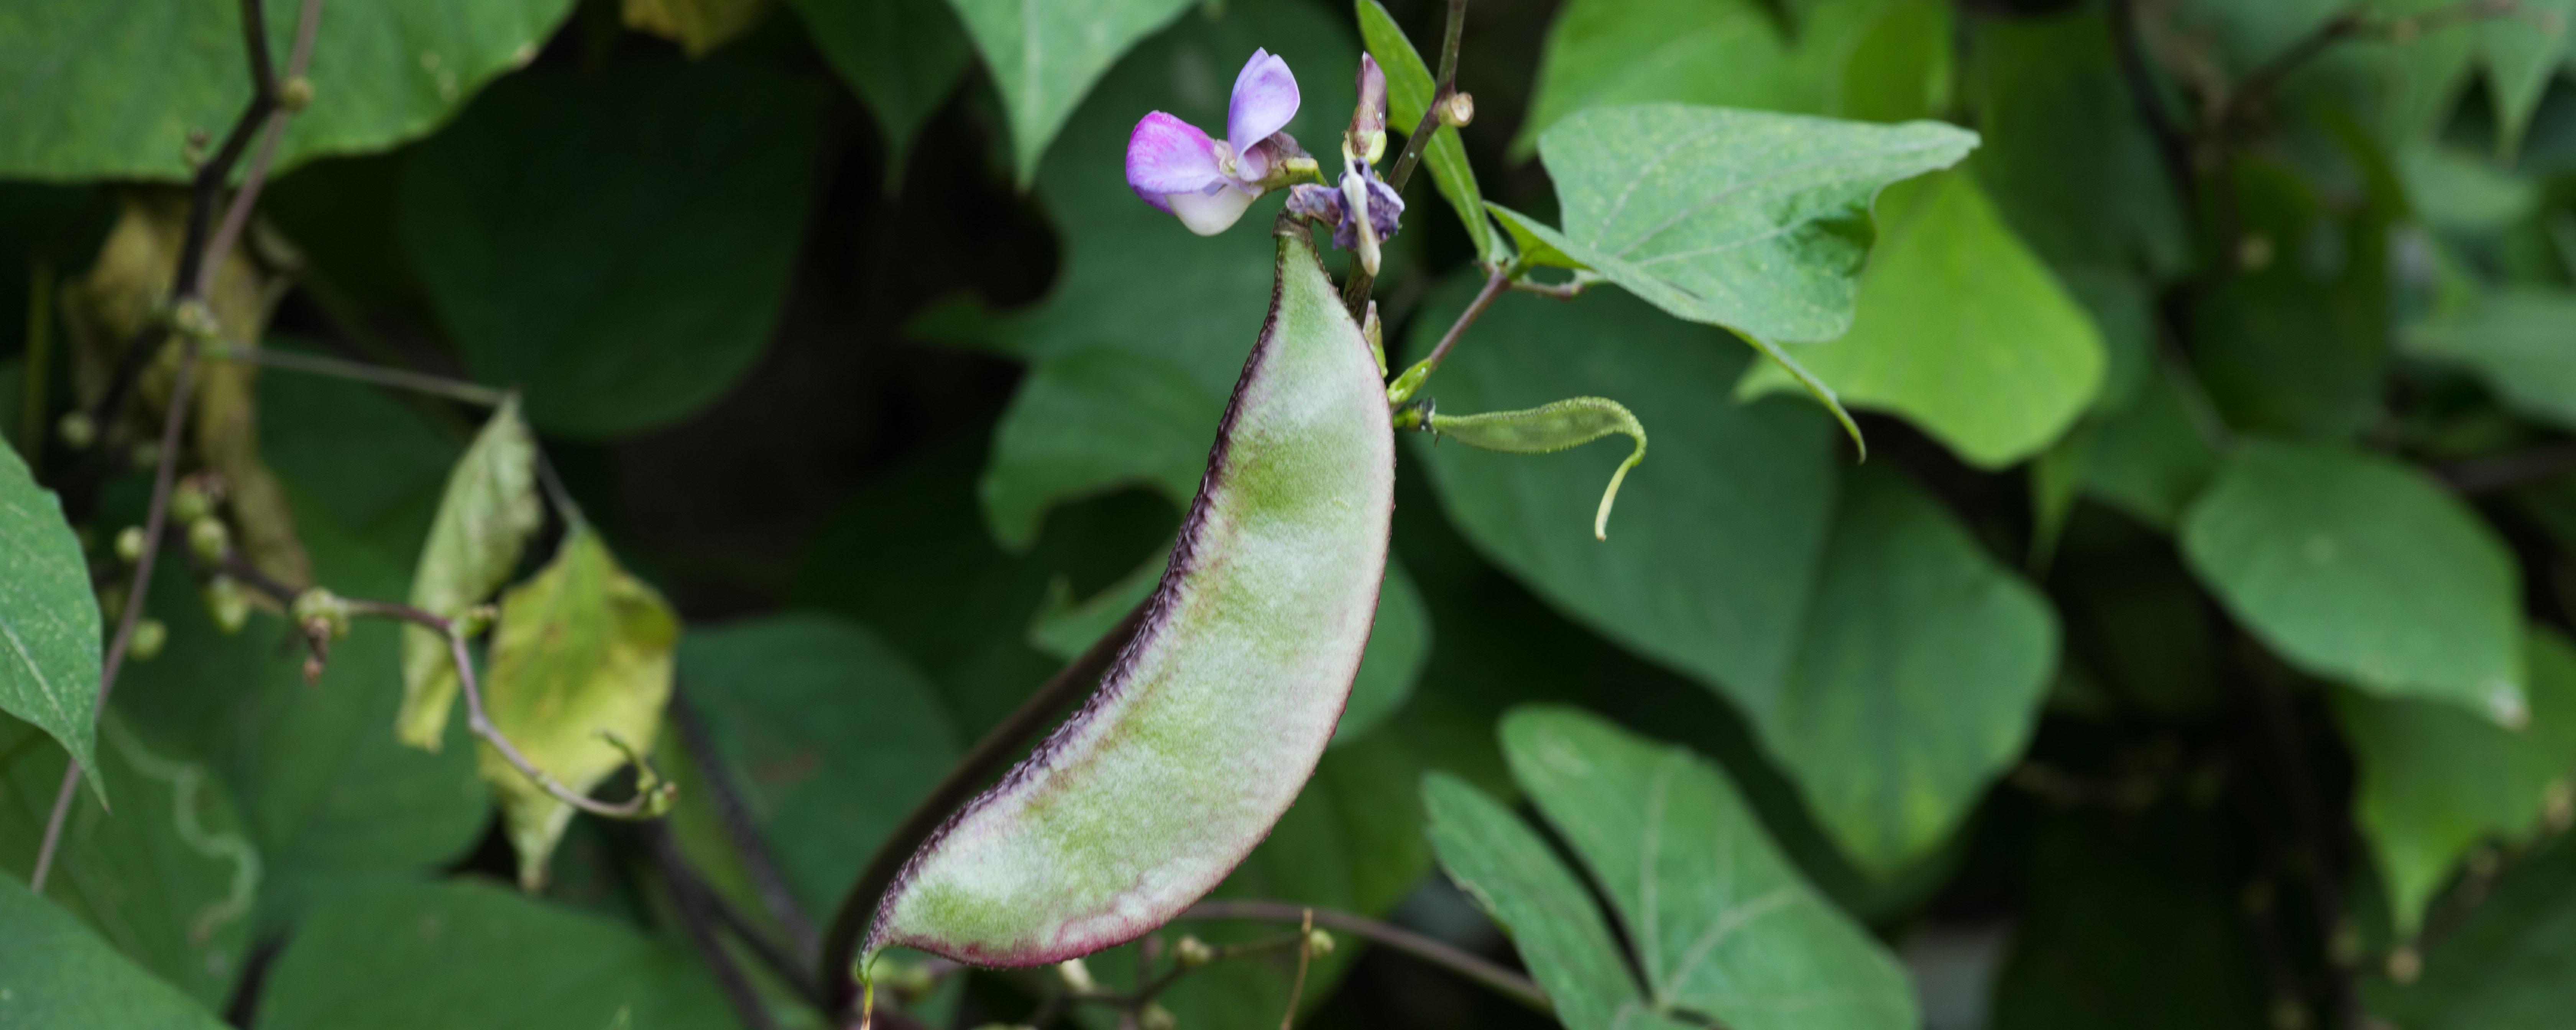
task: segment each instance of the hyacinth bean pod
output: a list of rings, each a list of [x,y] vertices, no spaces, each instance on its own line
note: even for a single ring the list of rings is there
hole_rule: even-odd
[[[1393,497],[1393,439],[1385,390],[1375,360],[1301,229],[1282,226],[1271,309],[1224,413],[1203,479],[1140,628],[1082,708],[994,786],[962,807],[913,856],[882,898],[862,956],[899,944],[983,966],[1027,966],[1079,956],[1138,937],[1163,924],[1215,886],[1265,837],[1311,775],[1343,709],[1369,635],[1386,559]]]

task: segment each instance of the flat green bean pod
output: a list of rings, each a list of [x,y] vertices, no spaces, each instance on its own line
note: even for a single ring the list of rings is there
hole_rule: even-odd
[[[1606,539],[1606,523],[1626,474],[1641,462],[1647,450],[1647,434],[1632,413],[1618,402],[1598,397],[1576,397],[1529,409],[1462,416],[1429,415],[1429,431],[1482,450],[1527,454],[1550,453],[1576,447],[1616,432],[1634,438],[1635,450],[1614,472],[1599,504],[1594,527],[1596,539]]]
[[[1362,333],[1343,307],[1302,230],[1281,230],[1272,306],[1219,427],[1206,472],[1140,628],[1083,707],[990,789],[961,808],[914,854],[885,894],[862,952],[861,969],[884,947],[902,945],[985,966],[1025,966],[1068,959],[1133,939],[1163,924],[1215,886],[1265,837],[1311,775],[1338,720],[1367,643],[1386,560],[1393,495],[1393,439],[1384,383]]]

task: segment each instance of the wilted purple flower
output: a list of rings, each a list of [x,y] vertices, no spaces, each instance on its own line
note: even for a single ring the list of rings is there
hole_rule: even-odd
[[[1301,102],[1295,78],[1283,59],[1258,48],[1239,74],[1230,97],[1226,139],[1220,140],[1161,110],[1150,113],[1134,128],[1126,156],[1129,185],[1151,205],[1176,215],[1195,233],[1212,236],[1233,224],[1257,196],[1276,183],[1271,180],[1288,158],[1304,156],[1293,140],[1280,130],[1295,116]]]
[[[1340,184],[1332,186],[1301,184],[1292,187],[1287,209],[1292,214],[1312,218],[1333,227],[1333,243],[1338,247],[1360,255],[1363,265],[1372,275],[1376,273],[1378,244],[1396,234],[1405,205],[1399,195],[1368,165],[1348,162]],[[1364,233],[1359,220],[1347,217],[1354,193],[1366,195],[1368,224]]]
[[[1362,53],[1357,78],[1358,98],[1350,128],[1346,136],[1345,149],[1363,162],[1375,163],[1382,155],[1386,140],[1385,130],[1388,102],[1387,82],[1384,73],[1371,55]]]

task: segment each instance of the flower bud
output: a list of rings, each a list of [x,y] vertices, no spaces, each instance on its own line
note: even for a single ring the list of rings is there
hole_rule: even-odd
[[[212,513],[212,501],[201,479],[195,475],[178,481],[172,492],[169,511],[172,517],[183,523],[193,523],[206,517]]]
[[[1081,958],[1073,958],[1059,963],[1056,968],[1059,976],[1065,986],[1077,994],[1088,994],[1098,991],[1098,985]]]
[[[145,542],[145,534],[141,527],[129,526],[120,531],[114,542],[115,552],[120,561],[130,564],[139,561]]]
[[[1320,957],[1332,954],[1336,943],[1333,937],[1325,930],[1319,928],[1307,930],[1303,947],[1312,956]]]
[[[128,643],[128,655],[138,661],[150,660],[162,650],[167,641],[167,627],[159,620],[147,617],[137,621]]]
[[[1148,1003],[1138,1015],[1137,1024],[1139,1030],[1174,1030],[1176,1021],[1172,1013],[1157,1003]]]
[[[205,516],[190,523],[188,534],[191,548],[200,559],[208,563],[220,563],[230,549],[229,532],[221,519]]]
[[[1372,299],[1367,304],[1361,326],[1362,334],[1370,349],[1381,379],[1387,374],[1388,370],[1383,343],[1383,329],[1376,300]]]
[[[158,442],[147,440],[135,444],[126,455],[131,468],[139,471],[153,469],[158,465],[162,452]]]
[[[1173,953],[1176,964],[1182,969],[1190,969],[1205,965],[1215,959],[1214,949],[1206,943],[1193,935],[1183,935],[1174,947]]]
[[[307,628],[308,632],[318,630],[328,637],[344,636],[349,627],[350,613],[347,602],[326,588],[312,587],[297,596],[291,608],[291,613],[296,623]]]
[[[309,79],[303,76],[296,76],[280,84],[277,101],[280,107],[288,112],[300,112],[308,106],[314,98],[315,92],[313,85]]]
[[[85,450],[97,441],[97,426],[87,413],[82,411],[74,411],[66,414],[58,423],[57,432],[63,443],[73,450]]]
[[[192,297],[180,303],[172,312],[172,327],[183,335],[203,341],[217,339],[221,332],[220,324],[208,303],[201,298]]]
[[[213,622],[226,634],[236,633],[246,624],[250,609],[248,597],[238,582],[228,575],[218,575],[209,580],[202,593],[202,599]]]
[[[1452,95],[1443,106],[1440,114],[1443,123],[1452,127],[1464,127],[1472,122],[1475,114],[1475,104],[1471,93],[1459,92]]]
[[[1369,54],[1362,53],[1357,78],[1357,102],[1345,142],[1345,153],[1368,163],[1374,163],[1382,157],[1386,142],[1386,125],[1388,96],[1386,79],[1382,69]]]

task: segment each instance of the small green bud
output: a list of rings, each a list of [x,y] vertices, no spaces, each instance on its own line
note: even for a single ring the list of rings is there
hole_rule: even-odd
[[[309,79],[303,76],[296,76],[280,84],[277,100],[280,107],[287,112],[300,112],[308,106],[314,98],[315,90]]]
[[[1471,94],[1464,92],[1457,92],[1450,97],[1440,111],[1441,122],[1452,127],[1464,127],[1472,123],[1475,113],[1475,103]]]
[[[220,324],[210,306],[204,299],[192,297],[180,303],[173,309],[171,317],[173,328],[183,335],[202,341],[214,340],[220,337]]]
[[[1381,379],[1387,375],[1388,369],[1383,342],[1383,328],[1376,301],[1372,298],[1367,304],[1361,327],[1363,336],[1369,347]]]
[[[1320,928],[1307,930],[1304,944],[1305,950],[1312,956],[1320,957],[1332,954],[1336,944],[1335,939],[1326,931]]]
[[[60,438],[66,446],[74,450],[85,450],[97,441],[97,426],[87,413],[82,411],[74,411],[66,414],[58,424],[57,431]]]
[[[148,470],[157,467],[161,456],[161,448],[157,441],[144,441],[136,444],[131,448],[127,456],[129,464],[132,468],[139,470]]]
[[[114,542],[115,553],[120,561],[129,564],[139,561],[145,542],[145,534],[141,527],[129,526],[119,532]]]
[[[120,618],[126,595],[125,587],[120,584],[112,584],[101,588],[97,592],[97,598],[103,622],[112,625]]]
[[[497,605],[481,604],[469,607],[455,615],[451,620],[452,630],[458,635],[469,639],[492,626],[498,619]]]
[[[228,634],[237,633],[246,623],[249,615],[250,605],[247,595],[238,582],[229,576],[217,575],[209,581],[201,593],[210,617],[221,630]]]
[[[1073,958],[1059,963],[1056,968],[1059,976],[1066,987],[1078,994],[1089,994],[1098,991],[1098,985],[1081,958]]]
[[[171,495],[170,512],[172,517],[183,523],[194,523],[212,514],[212,500],[202,484],[197,477],[191,476],[176,484]]]
[[[1138,1015],[1137,1024],[1139,1030],[1174,1030],[1176,1021],[1172,1013],[1157,1003],[1148,1003]]]
[[[128,654],[137,661],[149,660],[157,655],[167,642],[167,628],[159,619],[147,618],[138,619],[128,643]]]
[[[1206,965],[1215,959],[1214,949],[1205,942],[1193,935],[1183,935],[1176,944],[1173,951],[1175,962],[1180,968],[1191,969]]]
[[[220,563],[230,548],[229,533],[222,520],[212,517],[198,518],[190,523],[188,536],[191,548],[198,557],[207,563]]]
[[[351,617],[347,602],[326,588],[312,587],[298,595],[290,609],[295,622],[311,631],[318,627],[330,637],[346,635]]]

